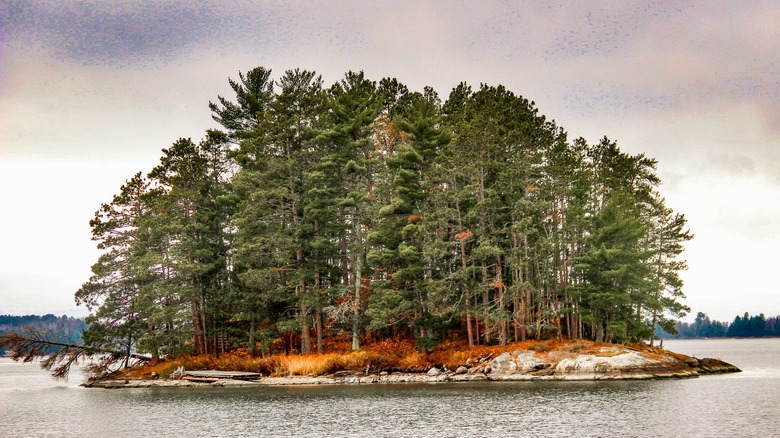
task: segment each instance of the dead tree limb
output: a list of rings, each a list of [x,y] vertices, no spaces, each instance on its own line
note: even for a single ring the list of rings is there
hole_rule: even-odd
[[[66,379],[71,366],[83,359],[100,356],[100,362],[92,368],[93,373],[104,372],[113,364],[127,357],[126,352],[98,347],[97,348],[70,342],[63,342],[62,337],[50,331],[27,326],[23,326],[20,333],[9,331],[0,334],[0,348],[5,348],[13,353],[11,357],[14,361],[30,362],[40,360],[41,367],[51,372],[53,377],[59,379]],[[129,357],[142,361],[150,361],[151,357],[130,353]]]

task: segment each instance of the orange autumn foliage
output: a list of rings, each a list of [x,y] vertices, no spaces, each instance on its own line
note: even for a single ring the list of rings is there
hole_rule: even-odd
[[[574,341],[566,339],[561,342],[554,339],[543,341],[530,340],[499,346],[476,345],[472,350],[463,341],[446,341],[429,352],[419,351],[408,339],[388,339],[370,344],[358,351],[337,352],[333,351],[322,354],[279,354],[263,357],[250,355],[244,348],[220,355],[188,355],[163,360],[155,364],[149,364],[127,371],[122,375],[132,378],[148,377],[153,372],[162,377],[167,377],[181,365],[187,370],[209,370],[257,372],[265,376],[322,376],[345,370],[360,373],[377,373],[381,371],[424,372],[434,366],[454,370],[459,366],[474,363],[485,358],[493,358],[505,352],[522,351],[534,351],[536,356],[548,360],[557,360],[582,354],[594,353],[606,344],[583,340]],[[653,351],[644,345],[636,345],[631,348]]]
[[[454,237],[459,240],[464,241],[466,240],[473,235],[473,234],[470,229],[467,229],[457,234],[456,233]]]

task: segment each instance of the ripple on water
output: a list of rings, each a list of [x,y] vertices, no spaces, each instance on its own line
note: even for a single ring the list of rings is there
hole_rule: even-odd
[[[77,378],[65,383],[54,381],[34,366],[0,362],[0,431],[7,436],[51,435],[62,436],[264,436],[279,437],[322,436],[445,436],[583,436],[778,436],[776,394],[780,394],[780,340],[734,345],[743,341],[728,340],[711,343],[679,344],[683,353],[692,354],[682,348],[710,349],[711,355],[742,366],[744,373],[677,380],[589,382],[521,382],[248,388],[155,388],[112,390],[79,388]],[[754,356],[750,352],[754,346],[758,350]]]

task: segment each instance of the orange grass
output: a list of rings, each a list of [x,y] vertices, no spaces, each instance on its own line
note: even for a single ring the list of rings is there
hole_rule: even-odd
[[[377,373],[381,371],[423,372],[433,366],[445,366],[452,370],[468,363],[473,364],[489,355],[493,358],[504,352],[523,351],[533,351],[537,357],[556,361],[566,357],[573,357],[579,354],[592,354],[598,352],[602,347],[615,344],[601,344],[584,340],[559,342],[555,340],[515,342],[504,346],[492,346],[478,345],[471,349],[462,342],[446,341],[430,352],[421,352],[408,340],[389,339],[364,346],[361,350],[353,352],[300,355],[296,354],[279,354],[263,357],[252,356],[243,349],[220,355],[188,355],[167,359],[127,371],[124,376],[141,378],[150,376],[153,372],[164,378],[181,366],[188,370],[212,370],[257,372],[267,376],[316,376],[332,374],[338,371],[346,371]],[[635,345],[638,350],[644,347]]]

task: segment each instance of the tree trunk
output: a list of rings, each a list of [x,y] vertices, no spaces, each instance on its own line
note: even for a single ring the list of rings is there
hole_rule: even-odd
[[[652,329],[650,337],[650,347],[653,347],[654,345],[655,334],[655,330],[657,314],[655,310],[653,310],[652,315]]]
[[[309,329],[308,318],[307,314],[308,310],[305,304],[300,304],[300,309],[302,321],[301,325],[302,343],[302,354],[310,354],[312,349],[311,346],[311,337]]]
[[[194,298],[191,302],[192,313],[194,333],[194,342],[197,348],[197,354],[206,354],[206,349],[205,334],[202,325],[202,319],[201,312],[198,299]]]
[[[249,333],[248,350],[250,355],[254,355],[256,346],[255,335],[256,328],[255,327],[255,322],[254,317],[250,317],[250,328]]]
[[[490,334],[489,311],[489,289],[487,283],[487,265],[483,260],[481,268],[483,277],[484,288],[482,294],[483,307],[484,323],[484,330],[483,335],[485,344],[489,344],[490,340]]]
[[[527,337],[527,328],[533,321],[531,317],[531,310],[533,306],[530,288],[525,287],[525,301],[522,316],[521,337],[524,342]],[[530,265],[528,262],[528,239],[527,235],[523,235],[523,242],[524,252],[523,256],[525,261],[524,271],[525,271],[524,281],[529,282],[531,278],[530,273]]]
[[[599,320],[596,324],[596,328],[595,339],[596,342],[603,342],[604,338],[604,333],[603,322]]]
[[[528,335],[527,330],[527,310],[528,304],[530,300],[530,291],[526,290],[525,292],[526,298],[525,302],[520,304],[521,307],[520,312],[520,341],[526,341]]]
[[[475,344],[474,339],[474,333],[469,308],[471,305],[471,294],[467,284],[464,288],[464,301],[466,304],[466,315],[467,333],[469,348],[473,349]],[[469,280],[465,277],[467,269],[467,258],[465,250],[465,245],[469,235],[464,235],[460,240],[461,269],[463,270],[464,282],[465,283]],[[465,233],[465,230],[463,230],[460,211],[459,201],[456,200],[456,209],[458,217],[458,225],[461,233]]]
[[[128,335],[127,343],[126,346],[125,355],[124,368],[128,368],[129,366],[129,362],[131,355],[132,339],[132,335]]]
[[[520,334],[519,335],[520,330],[518,316],[518,311],[520,308],[520,302],[519,298],[515,297],[513,299],[513,319],[512,317],[513,325],[513,340],[518,342]]]
[[[317,351],[319,355],[323,353],[322,349],[323,331],[322,312],[320,308],[320,304],[318,303],[315,317],[316,321],[315,322],[316,333]],[[318,270],[315,274],[315,292],[319,295],[321,295],[321,285],[320,274]]]
[[[505,316],[506,307],[505,298],[505,286],[502,277],[502,265],[500,255],[496,259],[496,281],[498,305],[499,317],[499,341],[501,346],[507,345],[507,322]]]
[[[470,312],[467,308],[466,311],[466,317],[467,333],[469,349],[473,349],[474,347],[474,337],[471,318]],[[468,303],[469,301],[468,296],[466,302]]]
[[[359,350],[360,346],[359,336],[360,334],[361,300],[362,264],[362,256],[358,252],[355,256],[354,285],[354,309],[352,333],[352,350],[355,351]],[[356,239],[360,241],[359,225],[356,220],[355,229]]]

